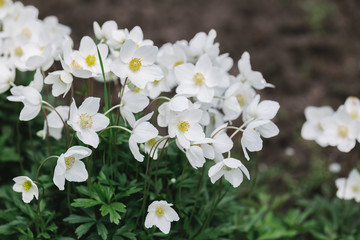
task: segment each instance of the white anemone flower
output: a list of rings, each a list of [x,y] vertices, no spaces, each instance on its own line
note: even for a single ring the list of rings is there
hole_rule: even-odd
[[[129,139],[129,144],[130,150],[136,160],[142,163],[144,159],[144,155],[141,154],[139,148],[137,144],[140,143],[144,143],[158,136],[158,131],[151,123],[147,122],[152,116],[154,112],[152,112],[141,118],[134,123],[133,129]]]
[[[251,120],[251,119],[256,120],[256,119],[263,120],[270,120],[274,118],[278,111],[280,107],[279,103],[275,101],[269,100],[265,100],[261,102],[260,101],[260,95],[256,95],[245,110],[243,114],[243,118],[244,122]]]
[[[60,70],[62,71],[57,71],[49,73],[47,77],[43,81],[47,84],[52,84],[52,93],[54,97],[57,97],[62,94],[64,98],[65,96],[71,88],[73,80],[73,76],[68,72],[64,70]]]
[[[279,134],[279,130],[277,126],[272,122],[269,120],[264,119],[266,120],[256,120],[252,122],[248,125],[244,131],[241,139],[241,143],[244,154],[246,159],[250,161],[250,158],[246,150],[247,149],[251,152],[259,151],[261,150],[263,146],[261,137],[268,138],[273,137]]]
[[[134,113],[138,113],[142,111],[148,106],[149,102],[149,100],[145,95],[138,93],[130,91],[125,91],[123,96],[122,97],[120,105],[120,111],[121,115],[124,119],[126,121],[131,125],[129,126],[134,126],[134,124],[136,120],[134,116]]]
[[[238,160],[233,158],[226,158],[221,161],[220,161],[210,168],[208,174],[212,183],[214,183],[223,176],[224,176],[227,181],[231,183],[234,188],[238,187],[242,182],[243,180],[243,173],[250,181],[250,177],[249,172],[245,166]]]
[[[355,199],[356,202],[360,202],[360,173],[356,170],[358,169],[353,169],[350,173],[348,178],[340,178],[335,181],[338,190],[336,194],[338,198],[347,200],[351,199]]]
[[[15,69],[13,66],[11,67],[4,61],[0,61],[0,94],[6,92],[13,84],[15,80]]]
[[[80,159],[90,156],[92,152],[89,148],[81,146],[74,146],[69,148],[66,152],[60,155],[57,161],[57,164],[55,168],[53,179],[54,184],[60,189],[58,190],[64,190],[65,179],[71,182],[85,182],[88,178],[88,174],[84,163]]]
[[[267,83],[263,76],[260,72],[256,71],[253,71],[250,62],[250,56],[248,52],[244,52],[241,57],[241,58],[238,62],[238,68],[240,72],[240,78],[242,82],[249,82],[251,86],[252,86],[256,89],[260,90],[266,87],[274,87],[274,85]]]
[[[324,130],[324,138],[330,146],[336,146],[340,152],[348,152],[355,147],[356,139],[360,140],[359,139],[359,131],[358,122],[354,120],[351,116],[345,109],[343,105],[338,108],[338,109],[333,115],[322,119],[321,124]]]
[[[188,149],[190,146],[190,141],[199,141],[205,138],[205,133],[204,135],[203,129],[199,123],[201,119],[202,115],[202,110],[198,109],[193,109],[189,110],[186,110],[181,113],[175,117],[171,118],[168,128],[169,136],[172,138],[176,137],[177,143],[183,148]]]
[[[217,72],[216,68],[214,68],[210,59],[208,55],[202,55],[197,62],[195,66],[190,63],[182,64],[175,68],[175,75],[180,85],[176,89],[176,93],[188,96],[196,96],[199,101],[206,103],[210,103],[213,99],[215,92],[215,88],[218,84],[218,80],[219,76]]]
[[[165,148],[167,145],[167,141],[164,139],[160,141],[162,142],[158,141],[164,137],[162,136],[158,136],[156,137],[151,139],[146,142],[145,143],[144,149],[146,153],[150,154],[150,155],[155,161],[158,157],[158,150],[161,149]]]
[[[306,121],[303,125],[301,131],[301,136],[306,140],[315,140],[317,144],[325,148],[328,144],[327,139],[324,135],[324,129],[321,124],[322,119],[333,115],[334,114],[334,110],[329,106],[316,107],[312,106],[309,106],[305,108],[305,113]]]
[[[112,20],[110,21],[105,21],[101,27],[100,26],[95,20],[93,23],[93,25],[94,33],[97,39],[107,41],[111,39],[112,37],[113,32],[117,30],[118,28],[118,26],[116,22]]]
[[[90,145],[96,149],[99,143],[99,138],[96,132],[97,132],[107,127],[109,123],[109,119],[105,115],[98,112],[100,105],[100,98],[88,97],[84,101],[78,109],[74,99],[72,103],[70,109],[70,117],[67,122],[77,133],[77,137],[84,143]]]
[[[131,40],[127,40],[122,46],[120,50],[120,58],[114,61],[110,66],[111,71],[117,76],[123,79],[127,77],[135,86],[141,89],[144,89],[147,83],[162,79],[163,77],[163,72],[160,67],[154,64],[157,56],[158,48],[154,46],[143,46],[138,48],[135,42]]]
[[[146,228],[150,228],[155,225],[157,227],[165,234],[169,234],[171,226],[171,222],[176,221],[180,219],[178,215],[175,210],[171,207],[174,204],[168,203],[167,202],[163,200],[161,201],[153,201],[148,207],[148,213],[146,216],[145,222],[145,226]]]
[[[109,71],[107,56],[108,56],[108,47],[104,44],[100,44],[96,45],[94,41],[88,36],[84,36],[81,40],[79,50],[74,52],[74,57],[73,61],[75,61],[82,69],[90,71],[92,73],[92,77],[101,76],[102,72],[100,62],[98,51],[99,51],[103,65],[105,74]]]
[[[26,176],[19,176],[12,179],[16,182],[15,183],[13,186],[13,190],[16,192],[21,192],[22,194],[22,200],[26,203],[28,203],[33,199],[34,195],[37,200],[38,198],[39,193],[37,185],[28,177]]]
[[[214,149],[208,144],[210,144],[214,142],[214,140],[210,138],[204,138],[203,140],[194,142],[192,143],[194,144],[189,147],[191,148],[186,149],[185,152],[187,158],[192,167],[196,169],[203,166],[205,164],[206,160],[205,158],[210,159],[214,159],[215,155]]]
[[[48,126],[49,136],[50,136],[60,141],[61,135],[62,130],[64,126],[63,120],[66,124],[67,119],[68,121],[69,107],[67,106],[59,106],[54,109],[58,112],[53,111],[49,114],[47,116],[47,120],[44,121],[44,127],[42,131],[40,132],[43,139],[45,139],[47,132],[47,128]],[[60,114],[61,118],[60,118],[58,114]]]
[[[226,128],[228,124],[227,123],[222,125],[217,128],[211,133],[211,137],[212,137],[214,141],[213,140],[212,146],[215,153],[220,154],[225,153],[229,151],[233,148],[233,142],[230,137],[226,134]]]
[[[348,112],[352,119],[359,121],[360,119],[360,100],[358,98],[354,97],[348,97],[345,102],[344,106],[346,111]]]
[[[8,96],[7,99],[14,102],[21,102],[24,104],[24,108],[21,110],[19,118],[22,121],[28,121],[34,119],[39,113],[41,109],[42,103],[42,97],[40,93],[42,89],[43,85],[43,78],[39,68],[34,75],[34,79],[29,86],[17,86],[10,89],[12,96]]]

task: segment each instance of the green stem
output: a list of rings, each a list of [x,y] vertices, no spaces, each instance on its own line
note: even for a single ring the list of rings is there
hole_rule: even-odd
[[[182,196],[182,191],[183,177],[187,166],[189,162],[187,160],[186,162],[183,169],[181,176],[179,191],[179,205],[181,209],[182,207],[182,199],[181,194]]]
[[[122,130],[126,131],[131,134],[132,132],[132,131],[124,127],[120,126],[112,126],[108,127],[104,129],[98,134],[99,136],[106,130],[114,128],[118,129],[122,129]]]
[[[53,155],[54,156],[50,156],[43,160],[39,167],[38,167],[36,175],[36,181],[38,184],[38,178],[40,170],[42,167],[49,159],[54,158],[59,158],[59,156]]]

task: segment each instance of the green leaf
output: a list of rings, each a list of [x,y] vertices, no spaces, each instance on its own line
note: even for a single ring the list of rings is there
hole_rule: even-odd
[[[96,223],[94,222],[89,222],[91,223],[86,223],[81,225],[76,228],[75,233],[76,234],[78,239],[80,239],[83,235],[87,233],[91,227]]]
[[[117,211],[124,213],[126,211],[125,206],[125,205],[121,203],[115,202],[116,203],[107,204],[103,204],[100,209],[101,213],[102,216],[106,216],[108,213],[110,216],[110,222],[117,224],[119,224],[119,221],[121,218],[120,214]]]
[[[108,232],[104,224],[100,222],[97,222],[96,226],[97,228],[98,235],[102,237],[103,240],[106,240],[107,238]]]
[[[88,217],[87,217],[76,215],[74,214],[72,214],[70,215],[64,219],[62,220],[69,223],[84,223],[93,222],[96,220]]]
[[[95,206],[96,205],[101,204],[101,202],[97,200],[91,199],[81,198],[79,198],[74,200],[75,202],[71,204],[71,206],[76,207],[82,207],[86,208]]]

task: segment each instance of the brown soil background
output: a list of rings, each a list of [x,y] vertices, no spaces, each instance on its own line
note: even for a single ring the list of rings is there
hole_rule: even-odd
[[[278,163],[288,164],[294,167],[293,173],[301,180],[302,175],[308,168],[315,157],[320,156],[327,162],[339,161],[344,167],[342,175],[348,174],[350,168],[354,166],[358,158],[357,150],[352,150],[350,154],[341,153],[334,148],[322,149],[314,143],[302,140],[300,134],[301,126],[305,120],[304,110],[307,105],[317,106],[329,105],[336,109],[349,96],[359,96],[360,88],[360,46],[359,42],[360,36],[360,2],[355,0],[253,0],[199,0],[193,1],[160,0],[21,0],[26,5],[33,5],[39,8],[40,19],[50,15],[58,16],[60,23],[71,26],[73,39],[77,48],[82,35],[93,36],[93,21],[97,21],[101,24],[108,20],[115,20],[120,28],[131,29],[138,24],[143,29],[145,38],[150,39],[159,47],[164,43],[184,39],[189,40],[199,31],[207,32],[212,28],[216,30],[218,35],[216,40],[220,43],[221,53],[229,52],[236,64],[242,54],[245,50],[250,52],[253,69],[261,71],[267,81],[275,85],[276,89],[268,89],[260,92],[262,99],[271,99],[280,102],[281,109],[276,120],[280,130],[280,135],[267,141],[259,156],[259,161],[269,167]],[[284,152],[289,146],[295,150],[295,154],[289,157]],[[232,73],[238,74],[235,63]],[[314,156],[314,149],[322,153]]]

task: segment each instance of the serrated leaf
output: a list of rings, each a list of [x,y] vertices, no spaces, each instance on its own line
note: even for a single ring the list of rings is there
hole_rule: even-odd
[[[112,208],[116,210],[117,211],[122,212],[120,213],[125,213],[126,211],[126,206],[122,203],[118,202],[114,202],[110,204]]]
[[[108,213],[110,216],[110,222],[117,224],[119,224],[119,222],[121,218],[120,214],[116,211],[122,212],[126,212],[125,205],[121,203],[111,203],[110,205],[107,204],[103,204],[100,209],[101,213],[102,216],[106,216]]]
[[[97,231],[98,235],[102,237],[103,240],[106,240],[107,238],[108,232],[104,224],[100,222],[97,222],[96,227],[97,227]]]
[[[94,222],[95,220],[91,218],[77,215],[73,214],[72,214],[62,220],[69,223],[83,223]]]
[[[71,206],[76,207],[82,207],[86,208],[95,206],[96,205],[101,204],[101,202],[97,200],[91,199],[81,198],[77,198],[79,199],[75,199],[73,203],[72,202]]]
[[[89,231],[89,229],[96,223],[94,222],[89,222],[91,223],[86,223],[81,225],[76,228],[75,233],[78,239],[80,238]]]

